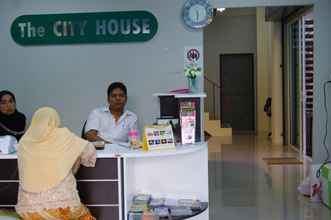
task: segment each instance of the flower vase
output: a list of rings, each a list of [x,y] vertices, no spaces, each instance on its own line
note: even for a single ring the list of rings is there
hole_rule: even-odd
[[[189,78],[188,76],[188,86],[189,90],[193,93],[197,93],[198,92],[197,85],[197,79],[195,78]]]

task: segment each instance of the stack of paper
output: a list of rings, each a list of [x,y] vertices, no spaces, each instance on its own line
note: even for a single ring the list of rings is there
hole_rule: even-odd
[[[165,199],[163,198],[152,198],[152,200],[151,200],[149,205],[151,205],[149,206],[153,208],[155,207],[159,207],[164,205],[165,201]]]
[[[199,200],[187,199],[181,199],[179,200],[178,201],[178,206],[181,206],[191,208],[193,210],[200,210],[201,208],[201,202]]]
[[[130,212],[143,212],[148,210],[149,208],[149,203],[151,199],[151,195],[147,194],[137,194],[133,199],[133,203],[131,207]]]
[[[165,206],[169,206],[170,207],[174,206],[178,206],[178,201],[176,199],[166,198],[165,201]]]
[[[171,216],[188,216],[193,214],[192,210],[190,208],[186,207],[172,207],[170,210]]]
[[[167,207],[157,207],[153,209],[153,211],[155,214],[156,215],[160,217],[161,218],[168,217],[169,215],[169,211]]]
[[[151,195],[149,194],[138,194],[136,195],[135,195],[133,199],[133,203],[149,203],[150,199],[151,199]]]

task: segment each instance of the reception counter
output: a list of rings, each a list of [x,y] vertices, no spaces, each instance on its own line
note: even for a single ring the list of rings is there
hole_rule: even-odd
[[[208,148],[206,142],[194,144],[193,145],[177,146],[175,150],[170,150],[146,152],[141,150],[133,150],[117,145],[111,144],[106,146],[104,150],[97,150],[97,160],[96,167],[92,168],[81,167],[76,176],[77,180],[77,185],[80,195],[82,201],[99,220],[107,220],[112,219],[126,220],[133,196],[138,193],[148,193],[155,197],[163,197],[177,199],[193,198],[204,202],[208,202]],[[15,154],[8,155],[0,155],[0,208],[13,208],[17,201],[18,180],[17,163]],[[209,217],[208,207],[205,211],[188,219],[197,220],[207,220]]]

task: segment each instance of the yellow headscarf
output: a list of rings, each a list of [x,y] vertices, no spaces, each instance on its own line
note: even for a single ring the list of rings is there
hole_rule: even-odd
[[[76,161],[88,143],[88,142],[71,133],[67,128],[59,128],[60,124],[60,118],[55,109],[48,107],[42,107],[34,113],[30,127],[20,141],[18,147],[18,160],[20,183],[23,189],[30,192],[40,192],[45,191],[57,185],[68,175]]]

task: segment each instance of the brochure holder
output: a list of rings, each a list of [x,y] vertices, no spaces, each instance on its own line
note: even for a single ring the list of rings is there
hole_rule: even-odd
[[[144,129],[144,140],[143,149],[147,151],[153,150],[174,149],[175,149],[175,144],[173,132],[172,127],[169,125],[146,125]]]
[[[187,101],[183,102],[180,102],[180,112],[181,132],[181,143],[184,144],[193,144],[195,143],[196,123],[196,117],[195,102],[193,101]]]

